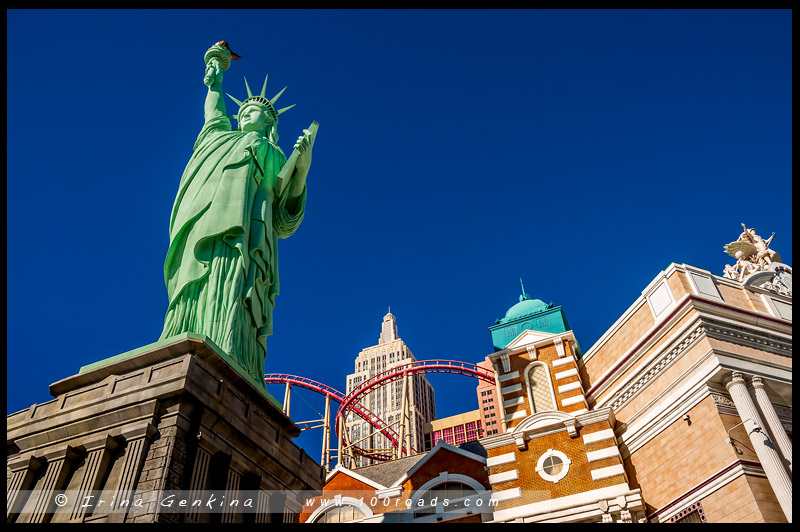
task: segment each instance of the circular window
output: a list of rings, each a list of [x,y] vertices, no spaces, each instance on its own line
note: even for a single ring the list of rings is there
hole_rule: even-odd
[[[564,477],[567,473],[571,462],[565,454],[556,450],[550,449],[539,458],[535,469],[544,480],[556,483]]]

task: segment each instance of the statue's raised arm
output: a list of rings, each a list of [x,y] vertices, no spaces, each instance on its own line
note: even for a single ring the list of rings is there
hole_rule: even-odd
[[[206,66],[203,82],[208,88],[204,109],[206,122],[222,116],[226,116],[226,111],[222,89],[223,72],[229,68],[232,59],[238,59],[241,57],[232,52],[226,41],[219,41],[206,51],[204,58]]]

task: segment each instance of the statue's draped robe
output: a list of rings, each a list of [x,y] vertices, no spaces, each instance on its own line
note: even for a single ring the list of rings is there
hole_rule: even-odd
[[[276,178],[286,159],[282,151],[258,133],[231,131],[230,121],[225,116],[208,119],[199,135],[191,158],[184,171],[172,212],[170,227],[170,244],[164,267],[169,303],[161,339],[189,331],[205,335],[232,357],[258,382],[263,382],[266,351],[266,337],[272,333],[272,311],[279,288],[277,239],[288,237],[297,229],[304,215],[306,190],[294,201],[291,209],[287,206],[289,186],[285,186],[280,198],[274,194]]]

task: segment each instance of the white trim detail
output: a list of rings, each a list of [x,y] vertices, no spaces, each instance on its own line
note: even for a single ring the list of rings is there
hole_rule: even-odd
[[[569,356],[570,357],[559,358],[561,359],[556,359],[552,361],[552,366],[555,367],[553,368],[558,367],[572,363],[576,362],[575,361],[573,357]]]
[[[623,465],[619,464],[610,466],[590,471],[593,480],[598,480],[618,475],[624,475],[625,471]]]
[[[573,368],[566,370],[555,374],[555,378],[556,380],[560,380],[573,376],[578,376],[578,372],[577,368]]]
[[[490,484],[494,485],[494,484],[516,480],[519,478],[518,470],[516,469],[510,471],[499,473],[493,474],[488,477]]]
[[[494,457],[490,457],[486,459],[486,464],[488,467],[492,467],[509,463],[516,461],[516,455],[513,451],[508,453],[502,454]]]
[[[385,489],[386,487],[353,471],[342,466],[337,466],[326,476],[326,483],[331,480],[334,475],[338,473],[341,473],[351,477],[367,485],[376,489]]]
[[[612,500],[619,496],[625,497],[627,506],[634,506],[626,500],[635,497],[639,498],[640,489],[633,490],[625,483],[619,484],[566,496],[518,506],[503,510],[495,510],[493,522],[503,522],[515,519],[528,518],[544,514],[548,516],[563,511],[569,514],[569,509],[603,500]]]
[[[509,373],[499,376],[498,380],[501,382],[504,382],[511,379],[520,377],[519,376],[519,371],[516,371]]]
[[[696,270],[685,265],[684,269],[693,290],[696,295],[700,295],[723,302],[723,300],[710,273]]]
[[[581,395],[572,396],[561,400],[562,406],[566,407],[567,406],[580,403],[585,403],[585,398],[583,394],[579,394]]]
[[[501,388],[501,394],[504,395],[510,393],[516,392],[522,390],[522,384],[518,383],[513,385]]]
[[[436,486],[446,482],[459,482],[466,485],[480,493],[486,489],[483,485],[476,480],[468,476],[460,474],[451,474],[443,471],[440,475],[428,481],[413,492],[412,499],[412,506],[417,506],[417,502],[433,488]]]
[[[365,518],[372,517],[374,514],[369,506],[361,500],[355,498],[337,495],[333,499],[329,499],[326,504],[319,505],[309,517],[307,521],[309,523],[313,523],[324,513],[332,508],[346,506],[356,507],[365,514]]]
[[[555,338],[554,340],[554,344],[556,348],[559,358],[563,358],[566,356],[564,344],[563,346],[563,340],[560,338]]]
[[[584,435],[583,438],[584,443],[587,444],[610,439],[616,442],[616,438],[613,429],[604,429],[596,432]]]
[[[792,322],[792,307],[791,298],[787,301],[779,298],[769,296],[763,293],[760,295],[769,313],[773,315],[776,318]]]
[[[649,305],[652,315],[657,322],[662,318],[667,315],[669,310],[673,309],[676,305],[676,301],[667,279],[668,277],[666,273],[662,271],[659,277],[655,278],[659,281],[653,284],[642,293]]]
[[[526,401],[524,396],[520,396],[507,400],[503,401],[503,407],[506,408],[517,405],[522,404]]]
[[[616,457],[620,456],[620,452],[617,446],[604,448],[596,451],[591,451],[586,453],[588,462],[592,462],[602,460],[607,458]]]
[[[558,392],[559,394],[564,393],[575,390],[581,389],[581,385],[580,381],[576,381],[576,382],[569,383],[558,387]]]
[[[563,478],[565,477],[569,470],[569,466],[571,465],[571,460],[562,452],[557,450],[549,449],[539,457],[535,470],[543,479],[550,482],[557,483]],[[551,457],[556,457],[560,459],[563,466],[559,472],[553,475],[549,474],[544,471],[543,465],[545,460]]]
[[[499,501],[503,501],[521,497],[522,495],[520,487],[513,488],[499,491],[493,491],[490,498]]]
[[[528,416],[528,414],[526,410],[522,410],[520,411],[514,412],[505,416],[505,421],[510,421],[516,419],[524,418]]]

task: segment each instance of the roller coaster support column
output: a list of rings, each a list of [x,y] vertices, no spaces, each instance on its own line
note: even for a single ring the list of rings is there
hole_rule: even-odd
[[[330,471],[330,396],[326,395],[323,428],[322,453],[321,464],[325,469],[326,473]]]
[[[411,428],[410,405],[410,383],[408,383],[406,387],[405,403],[404,410],[404,422],[406,425],[405,433],[406,453],[407,456],[410,456],[413,452],[411,444]],[[410,379],[407,373],[405,377]]]
[[[401,417],[399,429],[399,440],[398,451],[399,457],[403,457],[404,450],[403,447],[403,443],[405,440],[405,433],[407,425],[406,422],[406,410],[408,391],[408,375],[407,373],[403,375],[403,377],[401,400]],[[405,452],[408,453],[409,449],[407,446]]]
[[[346,458],[346,445],[344,432],[345,422],[344,417],[340,415],[337,425],[337,439],[338,443],[337,456],[337,465],[344,467],[349,467],[349,462]]]
[[[285,415],[290,417],[290,413],[291,391],[291,383],[287,382],[286,385],[284,398],[283,405],[283,411]]]

